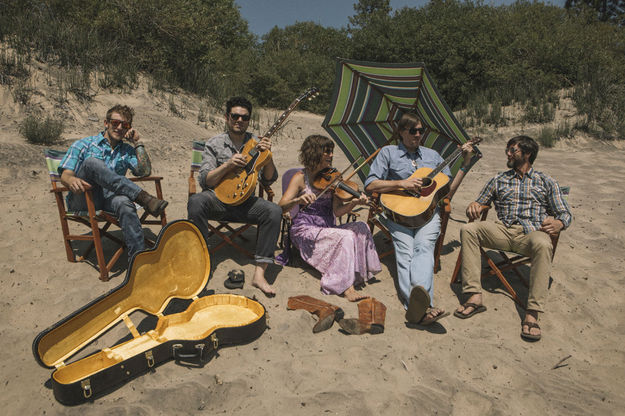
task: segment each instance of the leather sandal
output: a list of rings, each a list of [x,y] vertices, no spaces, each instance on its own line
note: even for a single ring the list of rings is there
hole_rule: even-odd
[[[520,325],[522,326],[521,334],[521,338],[525,340],[530,342],[534,342],[540,340],[541,338],[541,334],[536,334],[538,335],[523,332],[523,326],[527,325],[528,327],[528,332],[532,328],[536,328],[540,330],[540,327],[537,322],[524,322]]]

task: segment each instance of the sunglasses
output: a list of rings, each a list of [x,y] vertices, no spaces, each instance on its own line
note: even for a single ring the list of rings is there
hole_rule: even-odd
[[[131,124],[130,122],[114,119],[108,119],[109,124],[110,123],[112,127],[116,129],[117,128],[121,125],[123,129],[125,129],[127,130],[131,128]]]
[[[507,148],[505,151],[506,154],[509,154],[514,155],[522,150],[519,148]]]
[[[229,114],[230,118],[234,121],[238,121],[236,120],[240,119],[243,121],[249,121],[250,119],[250,115],[248,114],[243,114],[231,113]]]
[[[414,135],[418,132],[421,136],[425,131],[426,129],[422,127],[416,128],[418,127],[413,127],[409,129],[408,130],[409,134]]]

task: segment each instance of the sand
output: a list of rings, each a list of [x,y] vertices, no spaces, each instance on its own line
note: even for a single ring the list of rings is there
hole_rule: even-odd
[[[51,370],[40,367],[33,358],[31,344],[37,333],[123,282],[127,262],[123,259],[116,268],[118,275],[104,284],[92,264],[67,262],[62,242],[60,226],[43,158],[43,146],[27,144],[16,130],[25,113],[13,102],[8,88],[0,86],[0,165],[1,219],[0,283],[2,287],[0,377],[3,414],[223,414],[260,415],[292,414],[393,415],[436,414],[469,415],[622,414],[625,407],[624,297],[625,208],[621,191],[625,178],[625,156],[622,144],[577,138],[540,151],[535,166],[571,188],[570,202],[575,218],[571,228],[562,233],[554,263],[546,313],[540,318],[544,339],[530,345],[519,338],[522,313],[496,280],[485,280],[484,301],[489,310],[466,321],[450,316],[428,330],[407,328],[395,285],[394,257],[385,257],[378,281],[363,290],[388,306],[385,333],[378,335],[347,336],[336,325],[324,333],[312,334],[314,318],[304,311],[286,311],[287,297],[302,294],[317,296],[342,307],[349,317],[357,314],[357,306],[339,297],[320,294],[318,276],[299,268],[270,266],[267,275],[279,294],[269,299],[248,283],[255,266],[237,251],[224,248],[211,257],[214,270],[207,288],[220,293],[235,293],[257,298],[267,308],[269,328],[256,342],[225,348],[203,367],[191,367],[169,362],[94,401],[77,407],[65,407],[54,399],[49,379]],[[198,101],[190,97],[174,96],[185,119],[171,113],[168,95],[152,95],[144,88],[131,95],[100,92],[87,105],[72,101],[60,109],[48,95],[34,97],[39,108],[68,117],[63,141],[56,148],[67,148],[72,141],[99,132],[106,109],[119,101],[136,107],[135,127],[142,133],[156,174],[164,176],[164,194],[170,202],[167,212],[169,220],[186,218],[187,184],[192,139],[205,139],[224,129],[220,114],[213,115],[215,124],[197,122]],[[483,158],[470,172],[455,197],[441,261],[443,269],[435,275],[435,304],[451,311],[458,305],[459,286],[448,285],[459,250],[459,226],[465,221],[464,208],[475,197],[487,179],[505,168],[504,140],[524,130],[520,126],[484,134]],[[307,134],[322,133],[321,116],[296,111],[274,141],[274,158],[280,172],[297,165],[297,149]],[[248,279],[243,290],[228,290],[223,286],[228,270],[242,267]],[[122,324],[90,346],[90,352],[109,346],[129,333]],[[260,131],[265,131],[279,111],[262,110]],[[523,299],[528,294],[516,278],[512,283]],[[137,311],[131,317],[137,326],[147,315]],[[334,165],[345,167],[345,158],[338,151]],[[570,355],[561,368],[552,368],[562,359]],[[375,240],[385,249],[380,233]],[[279,181],[273,188],[280,195]],[[253,242],[244,245],[253,251]]]

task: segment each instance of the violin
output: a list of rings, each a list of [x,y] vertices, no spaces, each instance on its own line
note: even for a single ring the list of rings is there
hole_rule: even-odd
[[[342,173],[332,166],[324,169],[317,173],[313,181],[312,186],[317,189],[325,191],[329,190],[333,190],[336,196],[343,201],[348,201],[354,198],[360,198],[361,193],[360,192],[357,184],[351,181],[342,179]]]

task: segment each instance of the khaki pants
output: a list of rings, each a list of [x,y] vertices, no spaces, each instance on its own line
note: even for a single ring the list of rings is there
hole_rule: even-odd
[[[542,312],[547,293],[549,276],[551,272],[552,256],[553,251],[551,238],[547,233],[540,231],[534,231],[524,235],[522,226],[518,225],[507,227],[498,221],[494,222],[483,221],[468,223],[461,228],[462,257],[462,286],[464,294],[481,293],[481,262],[480,247],[514,252],[531,258],[531,265],[529,291],[527,309]]]

